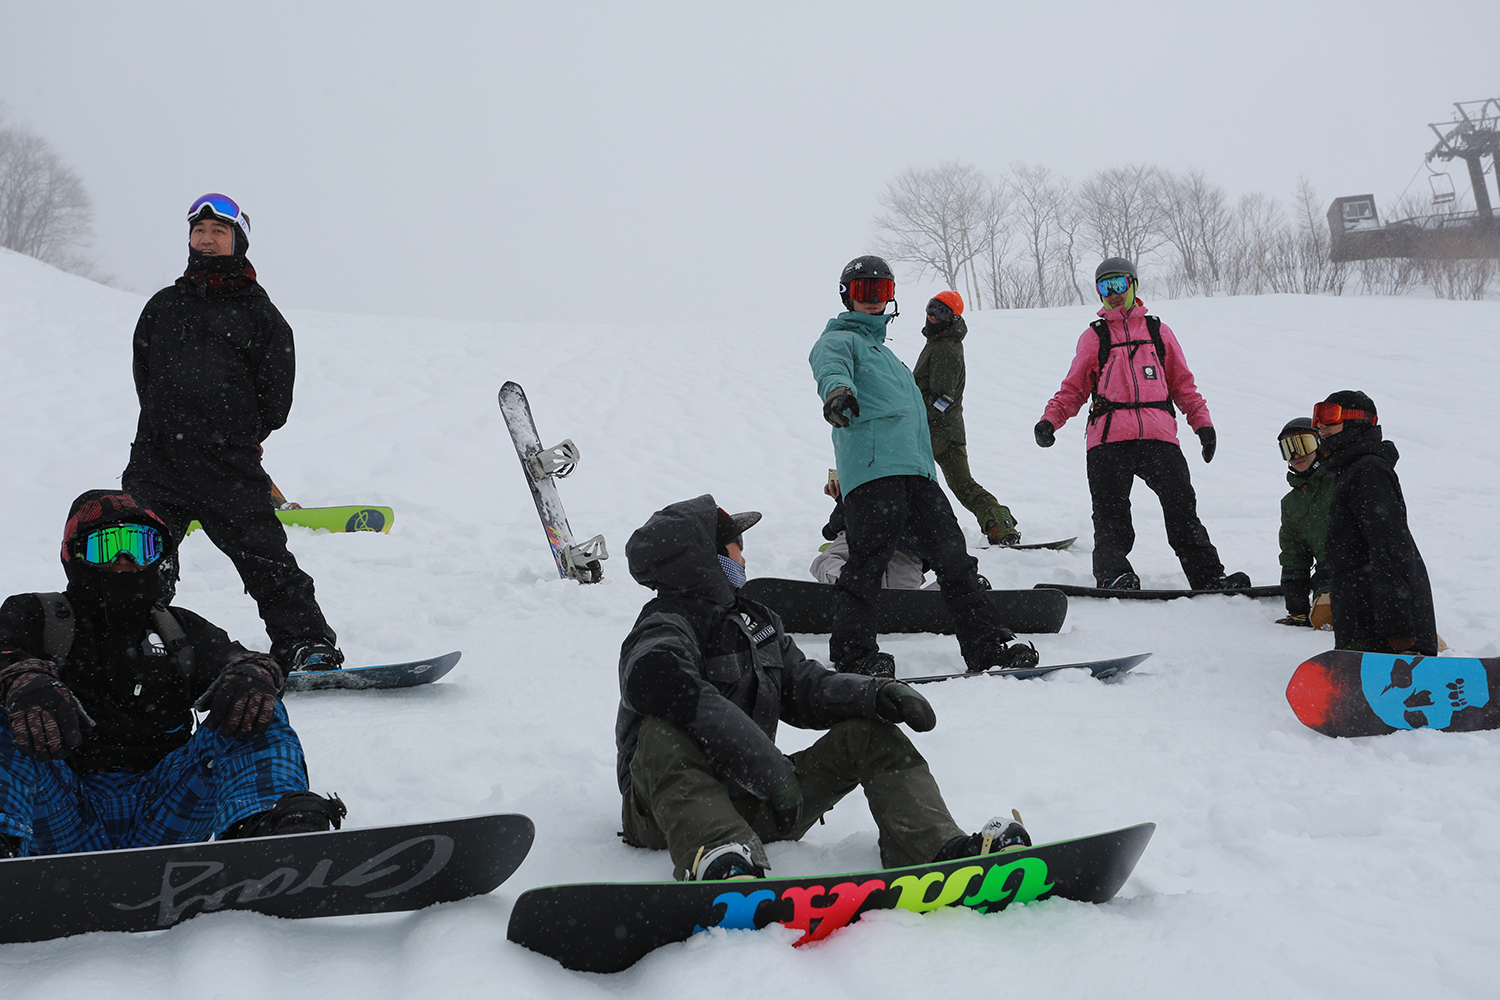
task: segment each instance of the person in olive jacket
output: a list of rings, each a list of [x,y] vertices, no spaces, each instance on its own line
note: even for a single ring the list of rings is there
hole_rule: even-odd
[[[927,763],[897,724],[925,733],[937,724],[933,708],[913,687],[888,678],[839,673],[804,656],[773,611],[739,593],[745,579],[743,532],[761,519],[756,511],[730,515],[707,494],[664,507],[631,535],[625,550],[635,581],[655,591],[621,646],[619,666],[620,701],[615,731],[624,841],[632,846],[669,851],[678,880],[762,877],[769,866],[763,842],[800,838],[843,797],[861,785],[878,828],[881,865],[895,867],[985,854],[1032,841],[1018,820],[994,819],[978,833],[966,834],[952,819]],[[784,755],[774,742],[779,723],[827,732],[807,749]]]
[[[927,303],[926,322],[922,332],[927,341],[913,367],[912,373],[925,403],[934,459],[959,503],[974,515],[991,545],[1019,543],[1021,536],[1012,512],[974,479],[969,466],[963,408],[966,371],[963,342],[967,332],[963,301],[958,292],[942,291]]]
[[[1336,648],[1371,652],[1437,655],[1439,648],[1431,588],[1425,565],[1408,526],[1406,503],[1394,467],[1400,456],[1393,442],[1384,440],[1373,399],[1361,391],[1338,391],[1314,406],[1313,420],[1337,483],[1329,511],[1327,553],[1331,566],[1331,606]]]
[[[1287,480],[1291,489],[1282,499],[1279,535],[1281,576],[1286,614],[1277,624],[1306,627],[1320,627],[1319,615],[1326,617],[1329,569],[1326,548],[1329,514],[1336,483],[1334,475],[1319,453],[1319,440],[1309,417],[1299,417],[1287,422],[1278,436],[1282,457],[1288,464]]]
[[[344,658],[317,602],[312,578],[299,568],[274,509],[272,481],[261,466],[261,442],[286,422],[292,403],[295,362],[292,330],[261,286],[247,257],[250,220],[235,202],[220,194],[200,197],[189,210],[189,264],[183,276],[148,300],[135,329],[133,375],[140,406],[138,427],[121,485],[159,512],[177,544],[192,520],[198,520],[209,539],[232,560],[259,611],[271,643],[271,654],[286,671],[337,668]]]

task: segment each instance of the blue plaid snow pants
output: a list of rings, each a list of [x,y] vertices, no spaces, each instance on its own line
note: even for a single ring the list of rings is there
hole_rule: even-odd
[[[44,761],[16,749],[9,726],[0,718],[0,832],[20,839],[22,855],[54,854],[175,844],[206,840],[242,818],[270,808],[284,793],[309,788],[301,744],[289,723],[284,706],[278,703],[273,721],[265,734],[242,739],[222,736],[215,730],[200,726],[188,741],[145,773],[105,772],[78,774],[64,761]]]

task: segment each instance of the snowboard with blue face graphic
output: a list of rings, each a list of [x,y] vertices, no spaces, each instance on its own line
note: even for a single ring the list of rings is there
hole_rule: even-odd
[[[1319,732],[1334,737],[1385,735],[1399,730],[1435,729],[1452,733],[1500,728],[1500,701],[1493,693],[1500,689],[1500,658],[1425,657],[1334,650],[1322,653],[1302,663],[1292,675],[1285,696],[1299,720]]]

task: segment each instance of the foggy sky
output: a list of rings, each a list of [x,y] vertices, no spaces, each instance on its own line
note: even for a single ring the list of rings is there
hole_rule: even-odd
[[[1500,8],[1467,0],[1434,5],[1262,1],[1253,4],[920,2],[554,3],[261,3],[231,6],[163,0],[138,5],[0,0],[0,95],[8,121],[42,134],[83,180],[94,202],[99,270],[132,291],[149,292],[172,281],[186,262],[186,207],[200,193],[219,190],[241,201],[254,223],[250,259],[281,308],[477,319],[713,323],[715,316],[764,316],[817,329],[839,309],[835,288],[842,263],[872,248],[878,195],[900,170],[956,160],[996,173],[1013,162],[1039,163],[1077,181],[1098,169],[1136,163],[1203,172],[1232,196],[1258,191],[1289,201],[1304,176],[1325,204],[1337,195],[1373,192],[1383,212],[1406,190],[1425,195],[1429,123],[1449,120],[1453,103],[1500,95],[1500,74],[1471,40],[1496,37]],[[929,275],[903,284],[911,302],[941,288]],[[1460,163],[1444,167],[1464,195],[1468,179]]]

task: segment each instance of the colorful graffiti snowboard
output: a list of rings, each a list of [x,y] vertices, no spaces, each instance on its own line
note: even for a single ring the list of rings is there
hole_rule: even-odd
[[[335,506],[331,507],[307,507],[276,511],[276,516],[284,525],[305,527],[341,533],[367,531],[389,533],[394,519],[393,509],[389,507],[371,506]],[[195,520],[189,523],[186,533],[191,534],[201,528],[201,524]]]
[[[322,671],[310,670],[292,672],[287,676],[285,688],[288,693],[337,689],[352,690],[405,688],[431,683],[446,675],[460,659],[461,653],[456,651],[434,658],[403,663],[353,667]]]
[[[997,669],[986,671],[896,678],[906,684],[923,684],[969,677],[1007,677],[1022,679],[1041,677],[1054,672],[1067,669],[1088,669],[1095,678],[1108,679],[1131,670],[1153,654],[1147,653],[1123,657],[1074,663],[1036,666],[1027,668]]]
[[[527,890],[517,898],[509,922],[508,939],[554,959],[568,969],[601,973],[625,970],[657,947],[686,940],[704,929],[758,929],[776,923],[803,932],[796,945],[819,941],[874,909],[903,909],[921,913],[944,907],[962,906],[988,913],[1053,896],[1098,904],[1110,900],[1126,882],[1156,828],[1147,823],[1107,833],[951,862],[853,874],[711,882],[608,883],[558,885]]]
[[[533,822],[523,815],[493,815],[409,825],[0,860],[0,942],[38,941],[95,931],[153,932],[206,912],[247,910],[280,917],[299,918],[411,910],[488,893],[505,881],[525,859],[534,838]]]
[[[787,632],[820,634],[832,632],[837,598],[837,587],[812,581],[758,578],[747,581],[741,590],[745,597],[763,604],[779,615]],[[954,634],[954,624],[939,590],[881,589],[877,611],[879,633],[925,633]],[[1059,633],[1067,614],[1067,598],[1054,590],[989,590],[988,595],[1005,626],[1015,633]]]
[[[1334,650],[1318,654],[1298,666],[1286,689],[1286,698],[1300,722],[1332,738],[1383,735],[1400,730],[1425,729],[1460,732],[1500,728],[1500,658],[1424,657]]]

